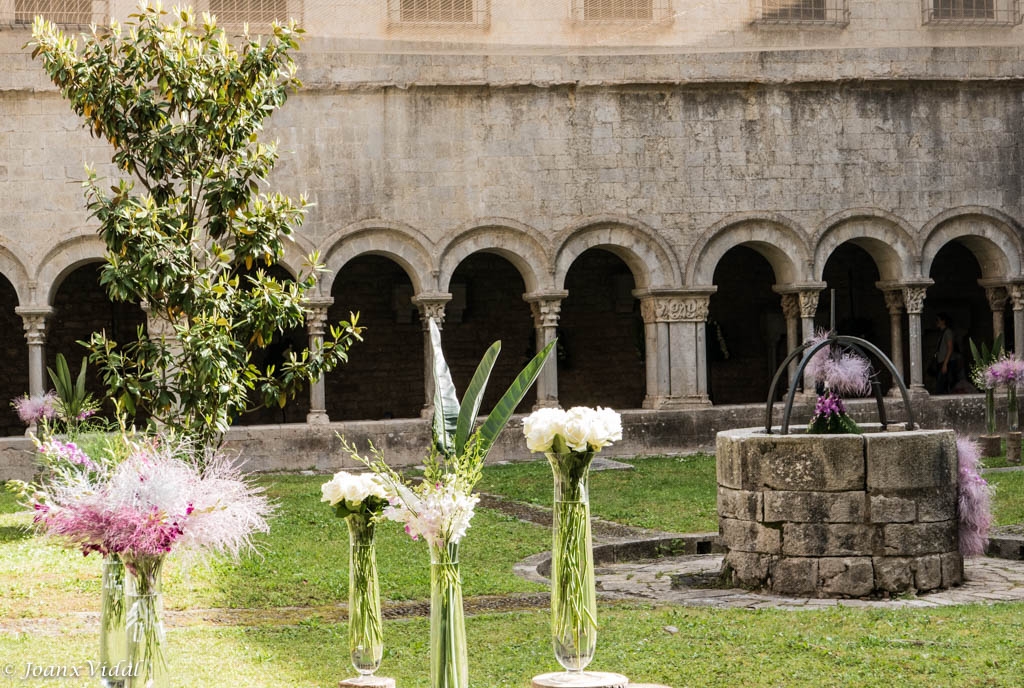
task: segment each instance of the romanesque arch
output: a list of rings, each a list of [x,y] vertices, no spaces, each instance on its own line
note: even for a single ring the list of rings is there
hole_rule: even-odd
[[[738,246],[747,246],[763,256],[770,263],[778,284],[793,284],[810,278],[811,255],[806,237],[792,222],[780,217],[752,217],[730,218],[709,229],[700,237],[691,251],[686,270],[686,280],[688,285],[707,285],[712,283],[715,271],[721,258],[731,249]]]
[[[567,229],[561,233],[556,242],[554,273],[556,288],[563,288],[567,273],[577,257],[589,249],[601,248],[615,254],[628,265],[634,277],[638,289],[657,287],[678,287],[682,282],[682,274],[675,254],[668,242],[650,227],[629,218],[613,216],[588,218],[583,222]]]
[[[409,277],[416,293],[436,290],[436,281],[434,277],[436,270],[432,255],[434,246],[424,235],[410,227],[384,223],[377,220],[368,220],[347,227],[333,234],[321,243],[319,248],[321,259],[327,270],[321,275],[319,290],[324,296],[332,293],[334,283],[341,268],[354,258],[366,254],[385,256],[401,266]]]
[[[533,229],[503,218],[495,220],[490,224],[477,224],[469,230],[456,230],[440,242],[440,250],[438,286],[441,291],[447,291],[453,274],[460,264],[473,253],[486,252],[500,255],[514,265],[522,277],[527,292],[535,292],[550,287],[550,280],[547,267],[550,263],[549,252],[541,235]]]
[[[93,234],[75,237],[58,244],[44,256],[36,272],[36,282],[37,298],[43,297],[44,302],[37,305],[48,305],[53,304],[57,291],[65,278],[72,272],[86,264],[104,262],[106,254],[106,246],[100,237]]]
[[[0,273],[9,283],[17,298],[17,305],[26,305],[31,302],[32,292],[29,275],[25,262],[13,251],[6,247],[0,247]]]
[[[868,253],[875,262],[881,280],[895,282],[913,275],[917,249],[910,226],[900,218],[884,211],[869,209],[847,211],[833,216],[827,220],[812,242],[814,254],[813,280],[821,280],[827,262],[838,247],[847,242],[854,244]]]
[[[930,273],[933,261],[940,250],[951,241],[957,241],[971,251],[979,263],[983,278],[989,279],[1017,277],[1021,275],[1021,256],[1023,247],[1020,237],[1021,229],[1012,218],[996,210],[979,207],[963,207],[942,213],[934,218],[922,228],[921,273],[924,277]]]

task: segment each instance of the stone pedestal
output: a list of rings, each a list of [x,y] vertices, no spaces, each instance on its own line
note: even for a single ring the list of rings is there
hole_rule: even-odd
[[[626,688],[631,685],[627,677],[616,673],[584,671],[579,673],[571,674],[567,672],[556,672],[540,675],[533,678],[532,683],[532,688]]]
[[[855,597],[930,591],[962,583],[963,561],[959,551],[957,508],[958,456],[952,430],[931,430],[837,435],[767,434],[761,429],[740,429],[717,434],[718,513],[722,543],[728,550],[722,567],[732,584],[784,594],[818,597]]]
[[[996,457],[1001,455],[1002,451],[1002,437],[999,435],[980,435],[978,439],[979,446],[983,457]]]
[[[1019,465],[1021,462],[1021,452],[1022,432],[1008,432],[1006,444],[1006,455],[1007,463],[1013,465]]]
[[[359,677],[344,680],[339,683],[339,688],[361,687],[362,688],[396,688],[396,683],[394,679],[385,677],[369,676],[361,676]]]

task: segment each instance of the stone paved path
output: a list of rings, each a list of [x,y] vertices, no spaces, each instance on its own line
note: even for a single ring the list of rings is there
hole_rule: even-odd
[[[722,555],[688,555],[651,560],[604,565],[597,570],[598,588],[608,597],[623,599],[640,599],[684,605],[723,608],[749,608],[812,609],[835,606],[890,608],[922,608],[974,603],[987,603],[1024,600],[1024,562],[984,557],[965,561],[965,584],[950,590],[914,597],[887,600],[863,599],[810,599],[755,593],[740,589],[689,587],[680,579],[688,576],[699,578],[717,573],[721,567]]]

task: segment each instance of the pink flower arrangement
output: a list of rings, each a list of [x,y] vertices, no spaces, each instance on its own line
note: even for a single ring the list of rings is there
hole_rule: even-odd
[[[988,534],[993,521],[991,510],[992,488],[979,473],[980,449],[976,442],[965,437],[957,437],[957,446],[959,465],[959,533],[960,551],[965,556],[979,556],[984,554],[988,541]]]
[[[817,352],[810,360],[805,368],[805,373],[817,383],[822,383],[829,390],[839,395],[849,395],[862,396],[870,392],[870,362],[856,353],[840,351],[838,346],[826,346]],[[810,349],[825,341],[831,334],[825,331],[819,331],[811,341]]]
[[[66,474],[63,479],[48,486],[46,500],[35,505],[37,527],[87,554],[94,552],[120,555],[130,567],[136,561],[162,556],[179,549],[194,553],[219,553],[237,558],[242,551],[252,547],[252,534],[269,530],[266,519],[273,509],[261,490],[244,483],[237,468],[221,455],[210,456],[203,469],[187,459],[189,447],[172,443],[139,442],[128,459],[114,468],[107,479],[83,474]]]
[[[987,387],[994,387],[1001,385],[1020,387],[1024,382],[1024,360],[1009,356],[1003,356],[989,366],[985,372],[985,382]]]
[[[12,400],[11,404],[21,421],[28,426],[44,421],[53,420],[57,415],[57,395],[52,391],[42,395],[30,396],[26,395]]]
[[[38,450],[52,467],[54,462],[63,462],[72,467],[77,467],[91,471],[97,471],[101,468],[73,442],[67,442],[51,439],[39,445]]]

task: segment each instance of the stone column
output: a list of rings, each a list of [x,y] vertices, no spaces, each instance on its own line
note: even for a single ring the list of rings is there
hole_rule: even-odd
[[[986,295],[992,314],[992,318],[993,340],[1003,334],[1005,330],[1005,323],[1004,316],[1006,303],[1008,296],[1007,289],[1003,286],[985,286]]]
[[[15,312],[22,317],[25,335],[28,343],[29,355],[29,396],[40,396],[44,394],[47,386],[45,380],[46,369],[45,362],[45,346],[47,326],[47,320],[53,313],[53,309],[49,307],[16,307]]]
[[[308,345],[310,352],[315,354],[321,352],[328,319],[328,308],[333,304],[334,299],[330,297],[315,297],[304,300],[307,311],[306,324],[309,341]],[[310,407],[307,417],[307,424],[325,424],[330,422],[326,407],[325,381],[322,375],[310,385],[309,393],[310,397]]]
[[[424,418],[429,418],[433,416],[434,381],[433,366],[433,358],[429,327],[430,321],[434,321],[439,330],[443,329],[446,305],[452,298],[451,293],[432,292],[415,295],[412,300],[419,310],[424,334],[424,383],[425,403],[420,415]]]
[[[806,289],[797,292],[802,326],[803,341],[808,341],[814,337],[814,320],[817,310],[821,289]],[[803,389],[805,394],[815,394],[815,381],[805,372],[803,382]]]
[[[641,299],[641,311],[645,325],[647,380],[647,393],[643,408],[688,408],[710,405],[707,393],[706,331],[710,295],[716,287],[681,291],[663,291],[639,290],[633,293]]]
[[[787,341],[787,355],[793,352],[800,343],[799,331],[800,327],[800,316],[799,299],[796,293],[781,293],[781,304],[786,323]],[[799,364],[799,359],[794,359],[788,367],[787,388],[792,381]]]
[[[903,362],[903,346],[902,319],[904,302],[902,290],[898,289],[883,290],[886,306],[890,316],[890,322],[891,338],[890,342],[891,356],[891,361],[901,377],[905,379],[906,373]],[[898,393],[898,385],[894,384],[891,391],[894,395]]]
[[[910,391],[919,394],[926,393],[923,382],[922,341],[921,316],[926,295],[927,286],[920,284],[911,284],[903,287],[903,298],[908,317],[908,327],[910,366]]]
[[[536,349],[538,353],[557,337],[561,301],[568,296],[568,291],[556,291],[554,292],[539,292],[527,294],[522,298],[530,304],[536,332]],[[558,407],[557,351],[547,359],[536,380],[536,401],[534,409],[546,407]]]
[[[1009,287],[1009,292],[1011,300],[1013,312],[1014,334],[1013,352],[1020,357],[1024,352],[1024,284],[1014,284]]]

